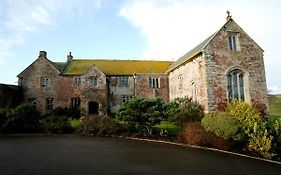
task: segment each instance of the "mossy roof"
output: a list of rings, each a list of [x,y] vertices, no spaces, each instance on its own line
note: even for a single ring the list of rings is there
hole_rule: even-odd
[[[170,61],[156,61],[134,60],[97,60],[99,59],[93,60],[84,60],[74,59],[67,64],[62,72],[62,74],[67,75],[81,75],[87,72],[91,67],[95,66],[100,70],[106,75],[123,75],[144,74],[158,74],[165,73],[174,62]]]

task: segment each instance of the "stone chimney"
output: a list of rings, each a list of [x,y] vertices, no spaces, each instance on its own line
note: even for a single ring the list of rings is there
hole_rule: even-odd
[[[70,51],[68,56],[67,54],[67,62],[68,62],[72,61],[73,57]]]
[[[45,51],[40,51],[39,54],[39,59],[47,59],[47,52]]]
[[[227,19],[227,21],[233,18],[232,17],[230,14],[230,11],[225,12],[227,13],[226,21]]]

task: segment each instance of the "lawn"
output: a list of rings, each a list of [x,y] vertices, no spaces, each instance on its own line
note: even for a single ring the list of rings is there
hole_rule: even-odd
[[[162,130],[167,130],[170,135],[177,135],[177,133],[181,130],[180,126],[172,122],[161,122],[160,124],[155,126],[156,129],[159,130],[164,129]]]
[[[270,95],[268,99],[269,103],[269,110],[271,118],[274,119],[281,117],[281,95]]]

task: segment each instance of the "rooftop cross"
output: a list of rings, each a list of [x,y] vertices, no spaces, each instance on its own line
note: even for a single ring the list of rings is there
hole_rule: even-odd
[[[227,20],[232,19],[231,14],[230,16],[230,11],[225,12],[227,13],[227,19],[226,17]]]

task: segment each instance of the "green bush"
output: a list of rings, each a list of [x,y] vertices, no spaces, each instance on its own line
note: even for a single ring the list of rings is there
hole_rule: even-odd
[[[0,132],[4,129],[4,125],[5,125],[7,120],[7,116],[8,110],[6,109],[0,109]]]
[[[187,97],[183,97],[185,98],[177,98],[168,104],[166,106],[166,114],[168,117],[169,121],[176,122],[180,124],[181,125],[185,122],[190,122],[199,121],[203,118],[204,114],[202,106],[197,102],[192,101],[192,99]]]
[[[265,126],[265,123],[259,123],[259,124],[256,122],[254,123],[253,132],[249,133],[249,149],[255,153],[264,157],[265,158],[270,159],[272,158],[274,154],[272,152],[272,141],[273,137],[270,135],[269,134]]]
[[[274,136],[273,137],[272,143],[273,151],[276,155],[274,158],[280,161],[281,159],[281,118],[279,118],[275,120],[269,122],[268,126],[270,135]]]
[[[68,133],[72,132],[72,128],[70,123],[70,119],[71,118],[67,117],[67,113],[68,109],[67,108],[63,108],[59,107],[57,108],[56,108],[52,111],[44,116],[42,120],[40,120],[41,127],[43,131],[43,132],[48,133],[60,134],[64,133]]]
[[[257,122],[259,122],[261,121],[261,117],[260,114],[256,108],[249,104],[245,102],[241,101],[238,101],[236,100],[227,105],[226,112],[227,112],[235,117],[239,119],[240,122],[246,125]]]
[[[4,132],[9,133],[25,133],[36,132],[40,131],[39,121],[40,119],[40,115],[38,111],[33,105],[27,104],[23,104],[11,110],[12,111],[8,113],[6,122],[4,125]]]
[[[125,122],[128,126],[129,132],[136,132],[142,134],[152,134],[152,130],[154,126],[158,124],[165,118],[164,111],[164,104],[162,100],[158,98],[156,99],[147,99],[139,97],[136,97],[124,103],[123,103],[119,111],[116,116],[119,121]]]
[[[108,136],[117,135],[121,133],[126,130],[124,125],[123,125],[117,121],[112,119],[112,118],[105,116],[86,116],[82,121],[82,122],[77,131],[77,133],[84,135],[104,136]]]
[[[232,140],[241,140],[241,130],[242,126],[239,120],[231,115],[231,114],[223,112],[214,112],[208,114],[202,119],[201,123],[205,130],[213,133],[217,135],[218,136],[225,138],[223,139]]]
[[[40,121],[41,127],[43,131],[43,132],[47,133],[51,133],[58,134],[68,133],[72,132],[72,129],[69,120],[67,116],[63,115],[57,116],[59,115],[54,115],[50,114]]]

